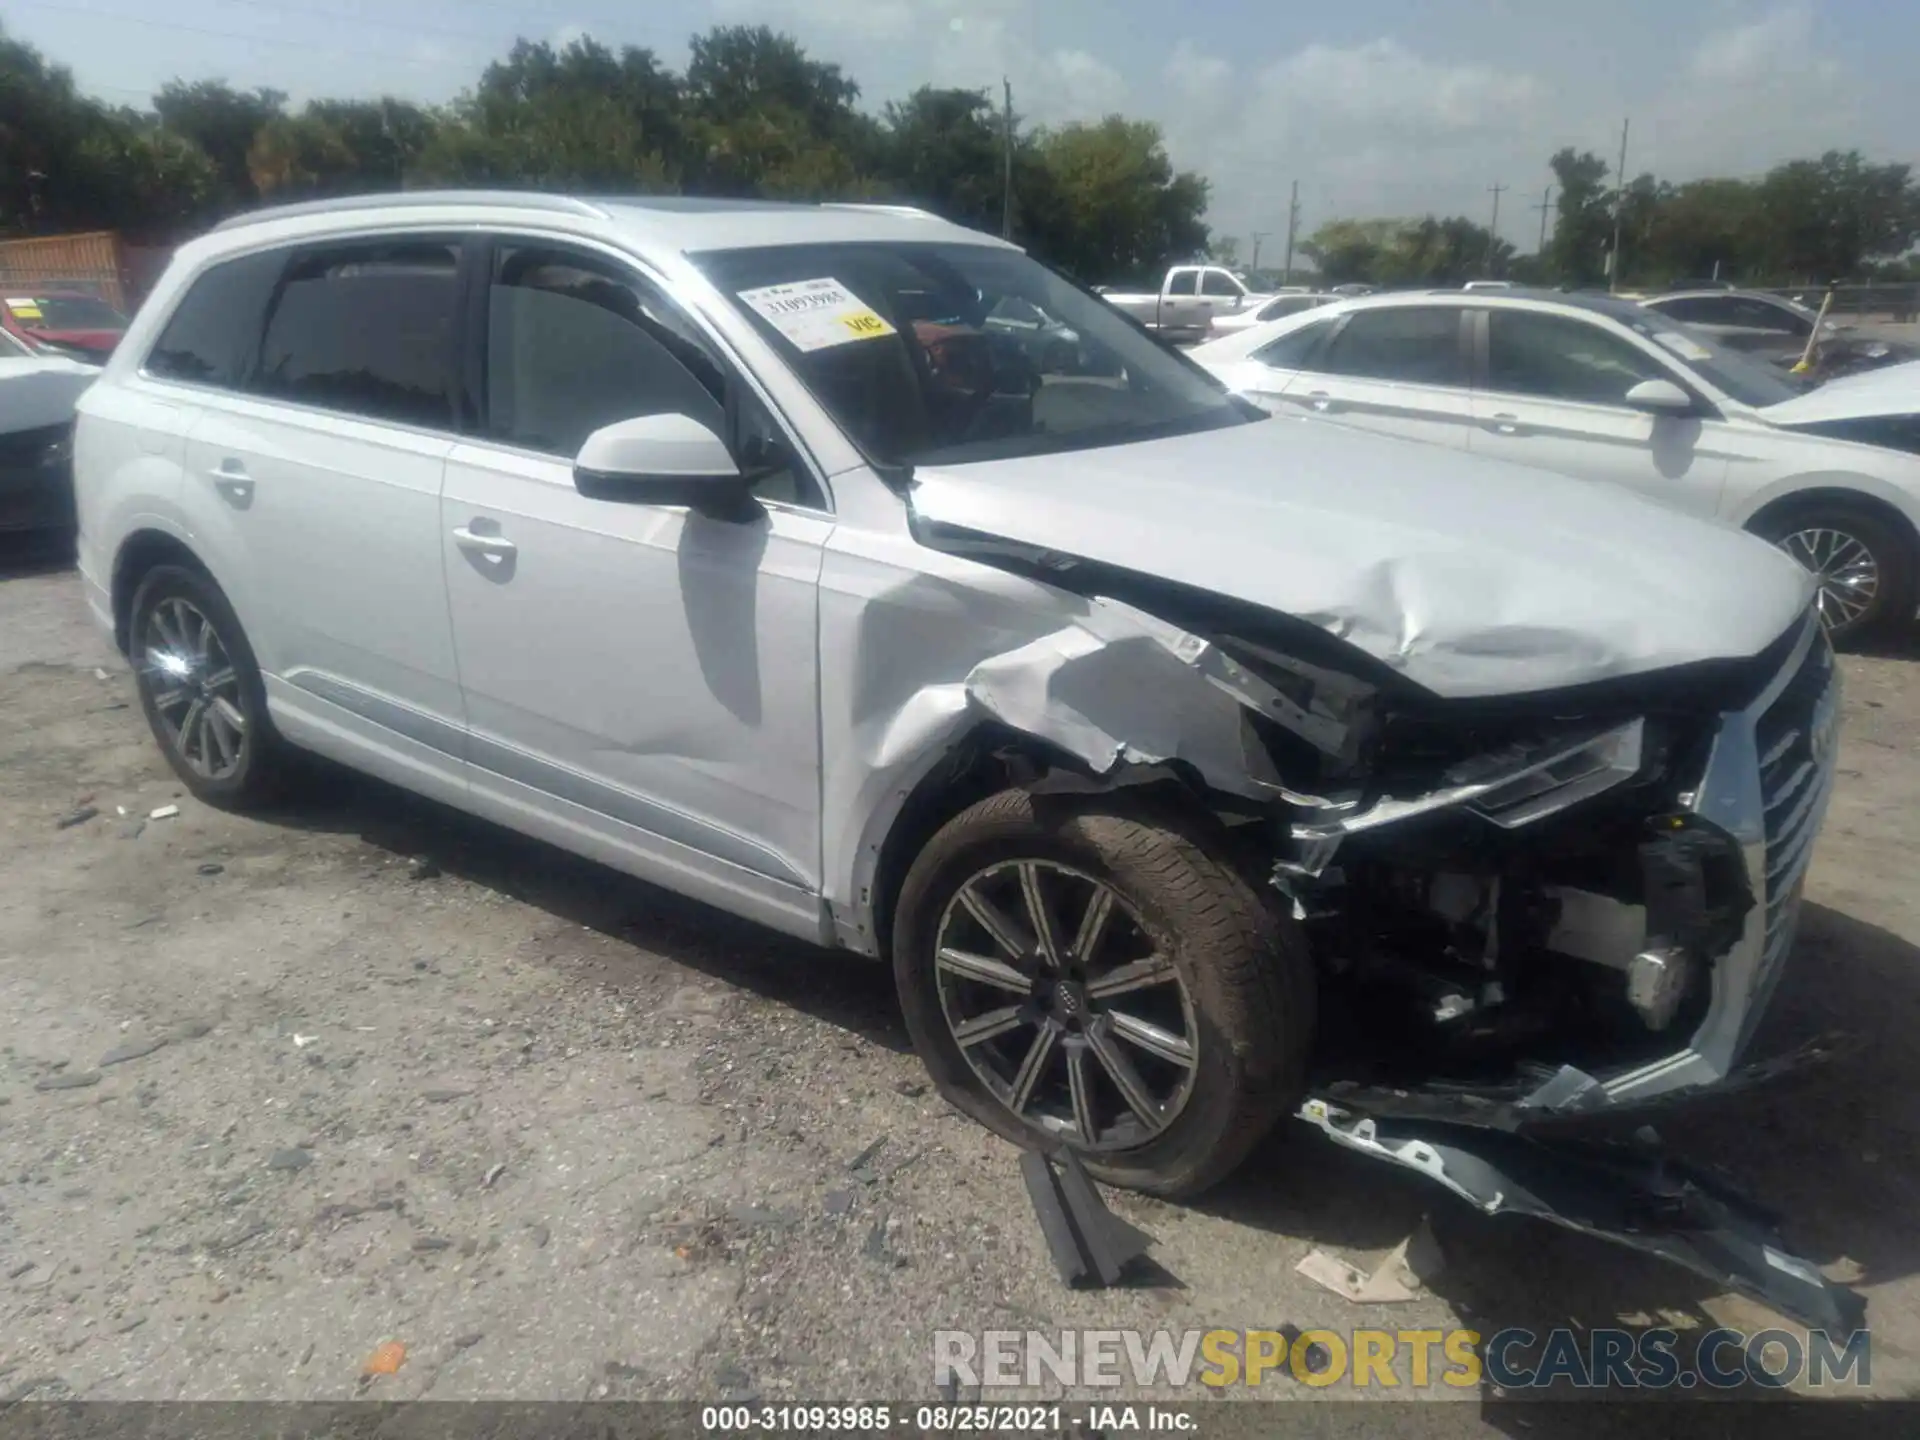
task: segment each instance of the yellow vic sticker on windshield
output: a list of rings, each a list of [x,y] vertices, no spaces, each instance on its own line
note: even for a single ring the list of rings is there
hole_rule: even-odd
[[[34,299],[9,297],[6,302],[9,311],[19,320],[37,320],[42,318],[42,310]]]
[[[740,300],[765,319],[798,349],[805,352],[863,340],[879,339],[897,333],[890,324],[834,278],[825,277],[738,292]]]

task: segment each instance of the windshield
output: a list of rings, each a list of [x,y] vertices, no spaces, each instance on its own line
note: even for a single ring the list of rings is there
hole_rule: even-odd
[[[52,330],[97,329],[124,330],[127,319],[104,302],[89,296],[55,296],[32,298],[8,298],[5,302],[16,320],[26,327]]]
[[[1672,318],[1657,315],[1622,317],[1625,324],[1685,362],[1700,377],[1736,401],[1754,407],[1770,406],[1795,397],[1807,388],[1765,363],[1723,346],[1707,334]]]
[[[1090,448],[1249,422],[1254,418],[1196,366],[1167,350],[1121,315],[1017,251],[969,244],[855,243],[708,252],[691,258],[775,347],[866,455],[882,464],[955,463]],[[1007,322],[1015,317],[1031,321],[1036,311],[1049,323],[1024,333]]]

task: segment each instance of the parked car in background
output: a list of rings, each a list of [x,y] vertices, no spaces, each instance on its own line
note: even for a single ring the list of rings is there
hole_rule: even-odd
[[[1084,368],[1079,332],[1030,302],[1017,296],[1001,297],[981,322],[987,332],[1008,338],[1042,374],[1077,374]]]
[[[45,351],[21,336],[0,330],[0,532],[67,530],[74,525],[74,501],[71,476],[71,446],[76,400],[99,374],[98,367]]]
[[[1211,332],[1216,335],[1231,333],[1316,308],[1335,301],[1341,297],[1332,294],[1289,290],[1278,293],[1257,307],[1214,319]]]
[[[1920,360],[1842,377],[1764,411],[1769,421],[1806,434],[1879,446],[1920,456]]]
[[[1271,296],[1251,291],[1240,277],[1224,267],[1208,265],[1180,265],[1169,268],[1157,293],[1117,292],[1106,288],[1099,292],[1106,302],[1168,338],[1193,339],[1203,337],[1218,319],[1256,308]]]
[[[1513,282],[1505,280],[1483,279],[1466,281],[1461,288],[1468,292],[1483,291],[1502,291],[1516,288]]]
[[[1688,325],[1729,348],[1755,355],[1781,369],[1797,365],[1806,353],[1809,338],[1819,333],[1811,366],[1813,378],[1820,380],[1920,358],[1920,347],[1855,332],[1851,326],[1832,320],[1821,321],[1816,309],[1776,294],[1728,289],[1679,290],[1642,299],[1640,304]]]
[[[1793,402],[1803,393],[1770,367],[1656,311],[1606,297],[1517,292],[1396,294],[1346,302],[1202,345],[1191,356],[1240,393],[1272,409],[1325,415],[1350,425],[1630,488],[1675,509],[1737,524],[1779,544],[1819,577],[1821,613],[1837,640],[1913,619],[1920,563],[1920,457],[1808,428]]]
[[[102,359],[111,354],[129,323],[127,318],[107,303],[90,294],[55,292],[0,295],[0,327],[24,338],[71,353]]]
[[[187,788],[212,804],[254,803],[299,745],[801,938],[890,959],[912,1043],[953,1105],[1019,1145],[1077,1151],[1104,1181],[1179,1195],[1217,1182],[1287,1113],[1381,1162],[1415,1167],[1489,1212],[1515,1208],[1695,1265],[1810,1323],[1852,1327],[1859,1299],[1780,1251],[1769,1220],[1735,1203],[1673,1207],[1671,1162],[1642,1148],[1606,1152],[1607,1204],[1594,1208],[1594,1151],[1514,1129],[1568,1123],[1730,1082],[1787,948],[1834,770],[1835,674],[1804,573],[1753,538],[1549,474],[1320,426],[1275,421],[1010,244],[899,207],[412,192],[259,212],[184,246],[81,408],[77,445],[83,587],[93,614],[129,657],[152,734]],[[1005,384],[1006,335],[985,322],[1016,299],[1073,332],[1103,373]]]

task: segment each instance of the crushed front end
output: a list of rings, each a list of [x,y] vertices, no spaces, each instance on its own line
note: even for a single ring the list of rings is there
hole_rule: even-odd
[[[1858,1316],[1858,1300],[1775,1246],[1771,1219],[1716,1182],[1670,1162],[1644,1125],[1624,1145],[1594,1140],[1595,1119],[1624,1119],[1748,1077],[1739,1067],[1793,942],[1803,881],[1832,786],[1838,725],[1839,678],[1827,640],[1811,615],[1741,676],[1599,696],[1597,709],[1563,702],[1395,714],[1340,682],[1318,696],[1304,668],[1225,639],[1221,649],[1257,676],[1293,679],[1290,703],[1344,728],[1343,747],[1307,757],[1299,724],[1273,739],[1289,776],[1311,763],[1326,783],[1308,792],[1293,787],[1271,880],[1307,934],[1323,979],[1316,1084],[1300,1114],[1342,1144],[1423,1172],[1488,1212],[1522,1211],[1667,1256],[1812,1323],[1841,1325]]]

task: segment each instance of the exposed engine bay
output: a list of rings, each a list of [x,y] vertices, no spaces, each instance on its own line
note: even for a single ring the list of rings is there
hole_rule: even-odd
[[[1857,1321],[1860,1302],[1776,1245],[1772,1219],[1716,1181],[1669,1162],[1644,1124],[1624,1146],[1576,1130],[1605,1115],[1642,1123],[1647,1108],[1751,1078],[1737,1068],[1793,939],[1801,882],[1831,785],[1838,702],[1837,670],[1816,618],[1806,614],[1759,654],[1518,697],[1440,699],[1318,629],[1158,581],[960,531],[928,540],[1085,595],[1088,609],[1067,629],[981,663],[967,679],[967,699],[1013,729],[1056,744],[1085,766],[1037,777],[1037,788],[1176,783],[1204,797],[1307,938],[1320,985],[1312,1083],[1299,1115],[1341,1144],[1423,1172],[1487,1212],[1517,1210],[1668,1257],[1819,1325]]]

